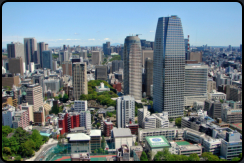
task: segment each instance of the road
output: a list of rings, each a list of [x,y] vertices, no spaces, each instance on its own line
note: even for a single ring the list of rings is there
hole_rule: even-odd
[[[52,147],[56,145],[57,145],[58,141],[51,138],[50,138],[48,142],[42,145],[42,146],[38,152],[35,152],[35,154],[32,158],[25,160],[28,161],[39,161],[43,155],[44,156],[45,156],[47,151]]]

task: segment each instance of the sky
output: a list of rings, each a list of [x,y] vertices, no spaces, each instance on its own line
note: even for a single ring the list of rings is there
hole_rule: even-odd
[[[242,7],[240,3],[236,2],[134,2],[59,2],[7,2],[2,5],[2,48],[6,48],[7,44],[18,41],[22,43],[24,38],[31,37],[35,37],[38,42],[44,42],[49,44],[49,47],[56,47],[64,45],[77,46],[101,46],[109,40],[111,45],[117,43],[124,44],[126,36],[138,34],[140,39],[145,39],[148,41],[154,41],[157,22],[159,17],[166,17],[172,15],[177,15],[181,20],[185,39],[190,34],[189,44],[195,46],[200,46],[204,45],[213,46],[240,46],[242,43]]]

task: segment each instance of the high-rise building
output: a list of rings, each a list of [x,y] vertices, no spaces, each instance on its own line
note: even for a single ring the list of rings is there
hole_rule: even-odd
[[[129,95],[133,96],[136,100],[141,100],[142,96],[142,62],[141,45],[140,38],[137,36],[128,36],[125,38],[124,49],[123,57],[124,65],[124,72],[123,70],[124,76],[124,80],[123,84],[124,84],[123,90],[125,95]]]
[[[45,42],[41,42],[37,43],[37,63],[40,64],[40,65],[43,69],[42,57],[42,53],[45,49]]]
[[[115,60],[113,61],[112,62],[112,73],[117,72],[120,70],[118,69],[123,69],[123,61],[121,60]]]
[[[83,111],[87,111],[87,100],[75,100],[74,103],[74,111],[77,112]]]
[[[91,116],[90,111],[83,111],[79,112],[80,114],[80,127],[85,127],[86,130],[90,130],[91,128]]]
[[[87,59],[87,50],[81,50],[80,54],[79,52],[80,55],[78,56],[83,57],[83,59]]]
[[[135,123],[135,100],[133,96],[127,95],[128,96],[118,97],[117,100],[117,104],[116,106],[117,110],[116,114],[117,127],[120,128],[126,128],[126,124]]]
[[[145,87],[146,95],[149,96],[151,95],[151,90],[150,88],[153,83],[153,60],[151,58],[147,58],[146,60],[145,67],[145,76],[146,78],[145,83]]]
[[[75,100],[79,100],[81,94],[88,94],[88,90],[87,75],[87,67],[85,62],[76,62],[72,64],[72,76],[73,94]]]
[[[27,103],[34,106],[34,112],[37,111],[39,111],[39,108],[43,106],[43,94],[42,87],[38,84],[34,84],[32,85],[28,85],[27,89],[26,90],[26,102],[29,102]]]
[[[180,18],[172,15],[171,17],[159,17],[158,21],[154,45],[154,55],[153,62],[154,60],[153,73],[153,97],[154,111],[160,113],[163,111],[167,111],[169,116],[173,118],[183,116],[184,98],[184,87],[185,65],[185,55],[184,38],[182,26]]]
[[[150,58],[153,59],[153,50],[142,50],[142,65],[144,69],[145,67],[146,58]]]
[[[101,63],[101,52],[99,51],[92,51],[92,64],[95,65],[100,65]]]
[[[34,51],[38,50],[37,49],[37,45],[36,40],[35,38],[24,38],[24,53],[26,60],[25,58],[25,62],[27,68],[29,64],[34,61]]]
[[[207,65],[195,64],[189,64],[185,65],[185,90],[184,105],[187,106],[193,106],[193,103],[196,101],[200,101],[204,102],[207,98],[207,91],[208,73],[208,67]]]
[[[52,61],[53,69],[51,70],[56,71],[57,69],[57,60],[54,60]]]
[[[63,74],[66,75],[72,76],[72,62],[70,61],[66,61],[62,63],[62,66]]]
[[[202,52],[190,52],[190,60],[195,60],[199,62],[197,63],[202,62]]]
[[[42,66],[43,70],[45,68],[51,69],[52,70],[53,69],[52,58],[52,51],[50,50],[46,50],[48,51],[42,51]]]
[[[22,43],[18,42],[14,43],[16,42],[11,42],[11,44],[7,44],[7,48],[8,58],[12,58],[21,57],[24,59],[23,62],[25,62],[24,48],[24,45]]]
[[[20,57],[18,58],[10,58],[9,61],[9,72],[13,74],[18,73],[19,73],[23,76],[24,73],[23,68],[23,59],[25,58]]]
[[[27,110],[22,110],[20,111],[16,111],[14,116],[13,127],[14,128],[22,127],[24,130],[28,125],[29,127],[29,114]]]
[[[46,50],[50,49],[48,48],[48,44],[46,42],[45,46],[45,50]]]
[[[95,74],[95,80],[103,80],[107,81],[107,77],[108,79],[107,74],[107,66],[96,66],[95,69],[96,67]]]
[[[13,84],[14,85],[17,87],[21,86],[20,85],[20,80],[19,76],[12,74],[2,74],[2,86],[10,86],[12,89]]]

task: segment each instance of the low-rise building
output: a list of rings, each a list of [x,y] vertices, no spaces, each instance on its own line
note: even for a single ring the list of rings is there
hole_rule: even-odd
[[[24,130],[28,125],[29,127],[29,118],[28,111],[26,110],[22,110],[20,111],[16,111],[14,116],[13,127],[14,128],[22,127]]]
[[[87,135],[83,133],[71,133],[73,134],[69,134],[65,137],[68,138],[68,143],[72,144],[71,145],[71,153],[90,152],[88,153],[92,152],[89,150],[91,149],[90,146],[90,140],[91,140],[90,136]]]
[[[224,122],[229,123],[242,123],[242,109],[233,109],[228,106],[228,104],[223,104],[222,106],[222,110],[221,117]]]
[[[110,120],[109,117],[108,119],[103,121],[103,132],[105,137],[110,137],[111,135],[111,131],[113,128],[113,124]]]
[[[99,92],[110,91],[110,88],[108,86],[104,85],[103,81],[102,83],[101,81],[100,86],[96,86],[96,92]]]
[[[132,146],[133,144],[133,137],[129,128],[118,128],[114,127],[112,130],[111,135],[111,141],[115,143],[115,149],[119,148],[119,146],[120,148],[122,144],[127,144],[128,146]]]
[[[84,153],[86,152],[82,153],[75,153],[71,154],[71,161],[90,161],[90,157],[89,153]]]

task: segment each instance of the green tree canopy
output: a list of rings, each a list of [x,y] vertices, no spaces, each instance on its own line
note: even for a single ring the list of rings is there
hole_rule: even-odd
[[[192,154],[191,153],[188,159],[190,161],[200,161],[200,160],[199,156],[195,153]]]
[[[7,135],[13,131],[13,129],[8,126],[2,126],[2,136],[6,137]]]
[[[177,118],[175,120],[175,125],[179,127],[181,127],[181,117]]]
[[[219,160],[218,156],[214,155],[210,152],[204,152],[203,151],[202,156],[205,161],[219,161]]]
[[[241,159],[238,157],[234,157],[234,158],[230,160],[232,161],[239,161]]]
[[[68,95],[66,94],[64,94],[63,98],[63,102],[66,103],[69,99]]]
[[[44,143],[42,142],[43,138],[40,134],[39,131],[34,129],[32,132],[31,138],[35,143],[35,148],[36,150],[40,149],[40,146]]]
[[[140,161],[148,161],[147,154],[143,151],[140,158]]]

